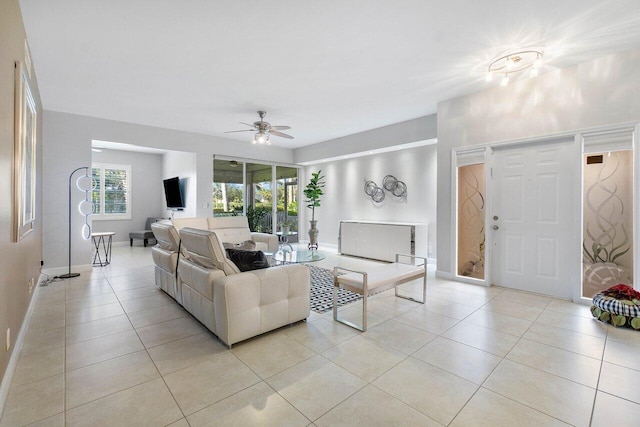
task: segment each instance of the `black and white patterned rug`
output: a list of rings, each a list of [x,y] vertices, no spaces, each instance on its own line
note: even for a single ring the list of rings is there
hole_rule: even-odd
[[[312,266],[314,265],[304,264],[310,269],[311,281],[311,294],[310,296],[311,310],[317,313],[324,313],[333,309],[333,271],[328,269]],[[339,289],[338,294],[338,305],[339,307],[355,301],[359,300],[363,297],[356,293],[343,289]]]

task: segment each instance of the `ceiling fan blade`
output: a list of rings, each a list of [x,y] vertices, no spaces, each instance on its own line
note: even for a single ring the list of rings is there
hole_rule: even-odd
[[[289,139],[294,139],[294,137],[284,133],[278,131],[272,130],[269,133],[273,135]]]
[[[253,132],[255,130],[253,129],[247,129],[243,130],[238,130],[230,131],[226,131],[223,133],[227,133],[244,132],[249,132],[249,131]]]
[[[256,129],[256,126],[254,124],[250,124],[243,122],[238,122],[242,124],[253,128]]]
[[[273,130],[287,130],[292,128],[289,126],[285,126],[279,125],[277,126],[271,126],[270,128]]]

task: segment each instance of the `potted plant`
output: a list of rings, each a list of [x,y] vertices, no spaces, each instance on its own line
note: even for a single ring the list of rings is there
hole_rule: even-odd
[[[315,219],[315,208],[320,206],[320,197],[324,194],[322,189],[325,185],[324,176],[321,176],[321,169],[318,172],[312,173],[312,176],[304,191],[304,195],[308,199],[304,201],[308,204],[306,206],[312,210],[312,219],[310,220],[309,239],[309,244],[308,246],[310,250],[317,249],[318,247],[318,237],[319,231],[317,228],[317,222]]]
[[[289,235],[291,231],[291,227],[293,226],[293,222],[289,220],[285,220],[287,221],[282,222],[281,226],[281,230],[284,236],[285,235]]]

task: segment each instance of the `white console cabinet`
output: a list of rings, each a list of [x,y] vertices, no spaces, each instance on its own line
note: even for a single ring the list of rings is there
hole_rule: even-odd
[[[416,223],[403,223],[368,221],[346,220],[340,222],[339,252],[344,255],[350,255],[378,260],[394,262],[396,253],[427,257],[427,225]]]

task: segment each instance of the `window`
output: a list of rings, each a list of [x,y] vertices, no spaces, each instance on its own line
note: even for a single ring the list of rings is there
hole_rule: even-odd
[[[92,220],[98,220],[131,219],[130,197],[131,185],[131,165],[105,164],[92,164],[92,175],[94,184],[94,188],[92,192],[92,199],[94,206]]]

